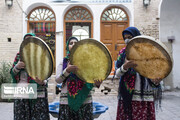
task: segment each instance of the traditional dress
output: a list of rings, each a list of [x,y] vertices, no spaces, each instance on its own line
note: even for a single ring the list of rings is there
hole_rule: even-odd
[[[116,71],[116,76],[119,77],[120,77],[119,90],[119,95],[117,112],[117,116],[116,120],[155,120],[155,113],[154,96],[154,92],[159,90],[160,86],[158,84],[157,86],[149,79],[142,76],[138,73],[132,68],[130,68],[127,70],[125,70],[123,65],[126,57],[125,48],[123,48],[119,53],[116,66],[117,70]],[[140,34],[139,30],[133,27],[129,27],[123,31],[123,35],[128,32],[130,34],[134,37],[140,35]]]
[[[69,51],[68,46],[71,39],[77,39],[73,37],[68,40],[67,46],[66,50],[68,51],[67,54],[67,55],[63,60],[63,62],[59,64],[57,71],[57,75],[56,80],[58,83],[63,83],[61,92],[60,97],[60,102],[59,115],[58,120],[93,120],[93,111],[91,91],[93,87],[93,84],[89,83],[87,83],[78,78],[75,74],[71,73],[68,73],[66,70],[67,65],[69,61]]]
[[[28,76],[27,72],[23,69],[18,69],[16,66],[19,60],[20,60],[20,56],[18,52],[17,54],[14,61],[13,66],[10,71],[11,75],[13,79],[13,83],[18,83],[16,84],[23,83],[36,83],[37,85],[37,99],[15,99],[14,102],[14,120],[48,120],[50,119],[49,116],[48,102],[47,95],[47,85],[44,85],[42,86],[38,84],[29,76]],[[27,35],[29,35],[28,33]],[[38,94],[39,93],[41,94]]]

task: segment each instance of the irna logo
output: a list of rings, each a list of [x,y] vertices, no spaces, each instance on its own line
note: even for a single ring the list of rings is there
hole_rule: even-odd
[[[5,83],[7,84],[2,84],[1,89],[1,98],[4,99],[23,99],[21,98],[26,99],[36,99],[37,97],[37,86],[36,84],[24,83],[13,84],[9,84]]]

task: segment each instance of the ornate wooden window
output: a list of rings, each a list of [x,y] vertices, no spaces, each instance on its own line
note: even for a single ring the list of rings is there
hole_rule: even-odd
[[[86,9],[82,7],[74,7],[70,9],[65,16],[65,20],[67,21],[70,20],[92,20],[92,16],[90,12]]]
[[[50,10],[46,8],[38,8],[34,10],[33,10],[30,15],[29,17],[29,21],[55,21],[55,17],[54,13]]]
[[[122,21],[128,21],[128,17],[126,13],[126,11],[125,13],[122,9],[115,7],[111,7],[113,8],[109,8],[103,12],[101,19],[101,21],[117,21],[122,22],[120,21],[124,22]]]
[[[50,9],[46,7],[38,7],[34,9],[29,13],[28,18],[28,30],[26,31],[33,33],[35,33],[37,37],[40,37],[42,39],[48,44],[52,51],[55,58],[55,33],[56,21],[54,12]]]

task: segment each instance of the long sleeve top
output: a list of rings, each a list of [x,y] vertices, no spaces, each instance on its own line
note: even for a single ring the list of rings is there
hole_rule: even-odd
[[[17,82],[17,86],[23,86],[20,84],[24,84],[28,83],[28,74],[25,70],[21,70],[21,73],[19,69],[17,69],[17,64],[12,68],[12,73],[13,71],[14,75],[16,75],[20,72],[19,82],[18,80]],[[48,80],[44,80],[43,83],[44,81],[44,85],[41,87],[36,89],[38,90],[37,93],[37,97],[40,98],[44,98],[45,97],[46,87],[45,85],[47,84]],[[27,99],[29,96],[26,96]],[[17,96],[15,97],[19,97],[21,96]],[[25,85],[28,86],[28,85],[29,84]],[[24,98],[26,97],[24,96],[23,96]]]
[[[63,83],[69,75],[70,73],[67,72],[65,67],[64,71],[62,68],[63,68],[63,62],[60,62],[60,63],[57,68],[56,79],[55,79],[57,83]],[[68,104],[67,91],[68,91],[67,88],[67,80],[61,89],[60,100],[61,105],[62,104]],[[91,103],[92,101],[92,97],[90,92],[87,98],[84,103],[84,104],[87,103]]]
[[[141,81],[139,73],[137,71],[136,76],[136,80],[135,85],[134,92],[132,100],[135,101],[142,101],[140,93],[141,93]],[[152,101],[154,100],[153,93],[153,88],[149,83],[147,78],[145,78],[145,86],[143,92],[144,92],[143,96],[143,100],[146,101]],[[120,69],[119,67],[116,72],[116,77],[120,78],[125,72],[126,74],[127,70],[125,70],[123,64]]]

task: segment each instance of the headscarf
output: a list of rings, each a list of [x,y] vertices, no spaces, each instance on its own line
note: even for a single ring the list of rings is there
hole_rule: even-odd
[[[66,79],[64,82],[66,82],[67,80],[68,98],[68,104],[70,108],[74,111],[78,111],[88,96],[88,95],[92,89],[93,88],[93,84],[89,83],[87,83],[84,81],[83,81],[73,73],[70,73],[70,74]],[[67,54],[63,61],[63,71],[66,68],[69,61],[69,57],[70,53],[69,48],[69,44],[72,39],[74,39],[78,41],[79,40],[75,37],[70,37],[67,42],[66,46]],[[62,83],[64,84],[66,83]]]
[[[26,40],[24,39],[28,36],[37,36],[33,33],[28,33],[24,35],[23,40]]]
[[[125,29],[122,33],[123,39],[125,40],[124,36],[126,35],[124,34],[131,34],[133,37],[141,35],[139,30],[135,27],[129,27]]]
[[[70,41],[74,39],[74,40],[78,41],[79,40],[75,37],[71,37],[67,40],[66,45],[66,58],[69,59],[70,52],[69,49],[69,45]]]
[[[124,38],[126,34],[129,34],[133,36],[131,37],[135,37],[141,35],[139,30],[135,27],[129,27],[125,29],[122,33],[122,35],[124,40],[126,39]],[[125,51],[126,47],[124,47],[119,53],[117,61],[119,62],[116,64],[117,69],[118,68],[125,62],[125,56],[126,58]],[[121,57],[120,54],[123,53],[123,54]],[[122,58],[119,58],[120,57]]]

